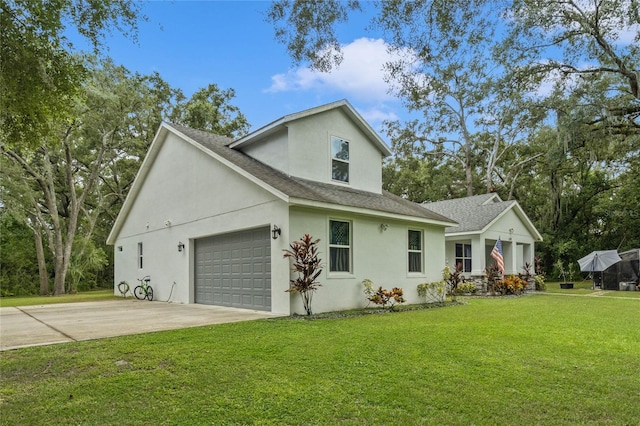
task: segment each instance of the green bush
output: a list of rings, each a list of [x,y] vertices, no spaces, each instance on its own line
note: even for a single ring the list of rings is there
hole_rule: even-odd
[[[535,283],[535,290],[538,291],[544,291],[546,290],[546,286],[545,279],[543,275],[537,275],[534,277]]]
[[[494,286],[496,292],[502,295],[517,295],[521,293],[526,290],[527,284],[526,282],[517,276],[513,275],[509,275],[504,279],[497,282]]]
[[[473,283],[469,282],[460,283],[457,287],[456,293],[459,294],[473,294],[477,292],[477,286]]]
[[[446,293],[446,281],[438,281],[440,282],[422,283],[417,286],[417,289],[419,296],[425,298],[425,303],[435,303],[444,302]]]

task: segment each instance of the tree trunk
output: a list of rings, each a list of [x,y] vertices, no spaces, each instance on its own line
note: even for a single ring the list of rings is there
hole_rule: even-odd
[[[37,257],[39,274],[40,284],[40,295],[44,296],[49,294],[49,281],[43,243],[42,240],[42,236],[39,230],[35,227],[33,227],[34,237]]]

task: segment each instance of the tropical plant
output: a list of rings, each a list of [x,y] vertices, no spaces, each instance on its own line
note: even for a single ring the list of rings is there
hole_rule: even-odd
[[[477,292],[477,286],[473,283],[469,282],[465,282],[458,285],[456,291],[457,294],[473,294]]]
[[[463,268],[462,263],[458,263],[453,271],[451,269],[448,265],[443,268],[442,275],[447,287],[447,293],[451,296],[453,301],[456,301],[457,288],[460,283],[464,282],[465,278],[463,274]]]
[[[374,285],[373,281],[367,278],[362,281],[363,287],[364,285],[363,294],[364,292],[366,298],[370,303],[371,299],[370,301],[371,296],[374,294]]]
[[[309,315],[313,314],[311,306],[313,294],[321,284],[317,280],[322,271],[322,267],[321,260],[318,256],[318,247],[319,239],[313,240],[309,234],[305,234],[300,240],[292,242],[289,249],[284,250],[283,258],[292,258],[292,271],[299,275],[294,279],[290,280],[290,288],[286,291],[292,293],[300,293],[305,311]]]
[[[543,275],[537,275],[534,277],[535,283],[535,290],[538,291],[544,291],[546,290],[546,286],[545,279]]]
[[[439,281],[437,282],[422,283],[417,286],[417,289],[419,296],[425,298],[425,303],[433,303],[444,302],[445,297],[446,293],[446,281]]]
[[[400,304],[405,302],[402,288],[395,287],[391,290],[383,289],[381,285],[380,287],[367,299],[376,304],[382,305],[383,309],[388,305],[390,311],[393,311],[396,303]]]
[[[567,277],[568,271],[565,269],[564,264],[562,260],[558,259],[554,264],[554,266],[558,274],[558,276],[562,278],[562,282],[567,282]]]
[[[497,282],[494,287],[495,291],[503,295],[518,295],[523,293],[527,287],[527,283],[517,276],[515,275],[510,275],[502,280]]]
[[[501,271],[496,263],[494,263],[490,266],[486,267],[485,272],[485,277],[487,281],[487,290],[493,295],[495,295],[497,289],[496,288],[497,284],[502,277]]]

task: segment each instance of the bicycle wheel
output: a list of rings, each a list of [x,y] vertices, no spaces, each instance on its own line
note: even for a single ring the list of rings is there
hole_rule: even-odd
[[[147,287],[147,291],[146,298],[150,301],[154,300],[153,299],[153,290],[151,286],[149,286]]]
[[[144,300],[146,296],[144,291],[142,287],[141,286],[137,286],[134,290],[134,296],[139,300]]]

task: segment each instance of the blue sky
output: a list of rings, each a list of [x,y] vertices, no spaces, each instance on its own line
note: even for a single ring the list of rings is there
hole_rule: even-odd
[[[174,88],[181,88],[187,97],[199,89],[213,82],[223,89],[233,88],[237,93],[233,102],[247,117],[253,130],[287,114],[346,98],[377,131],[384,119],[405,118],[406,112],[400,102],[388,94],[383,78],[382,64],[388,59],[385,42],[377,35],[365,31],[368,20],[364,15],[340,28],[340,35],[344,50],[344,61],[339,69],[329,74],[313,72],[304,66],[294,66],[284,47],[275,40],[273,27],[263,19],[270,2],[264,1],[154,1],[143,4],[143,12],[150,19],[140,23],[138,44],[115,33],[106,38],[107,54],[130,70],[146,74],[156,71]]]

